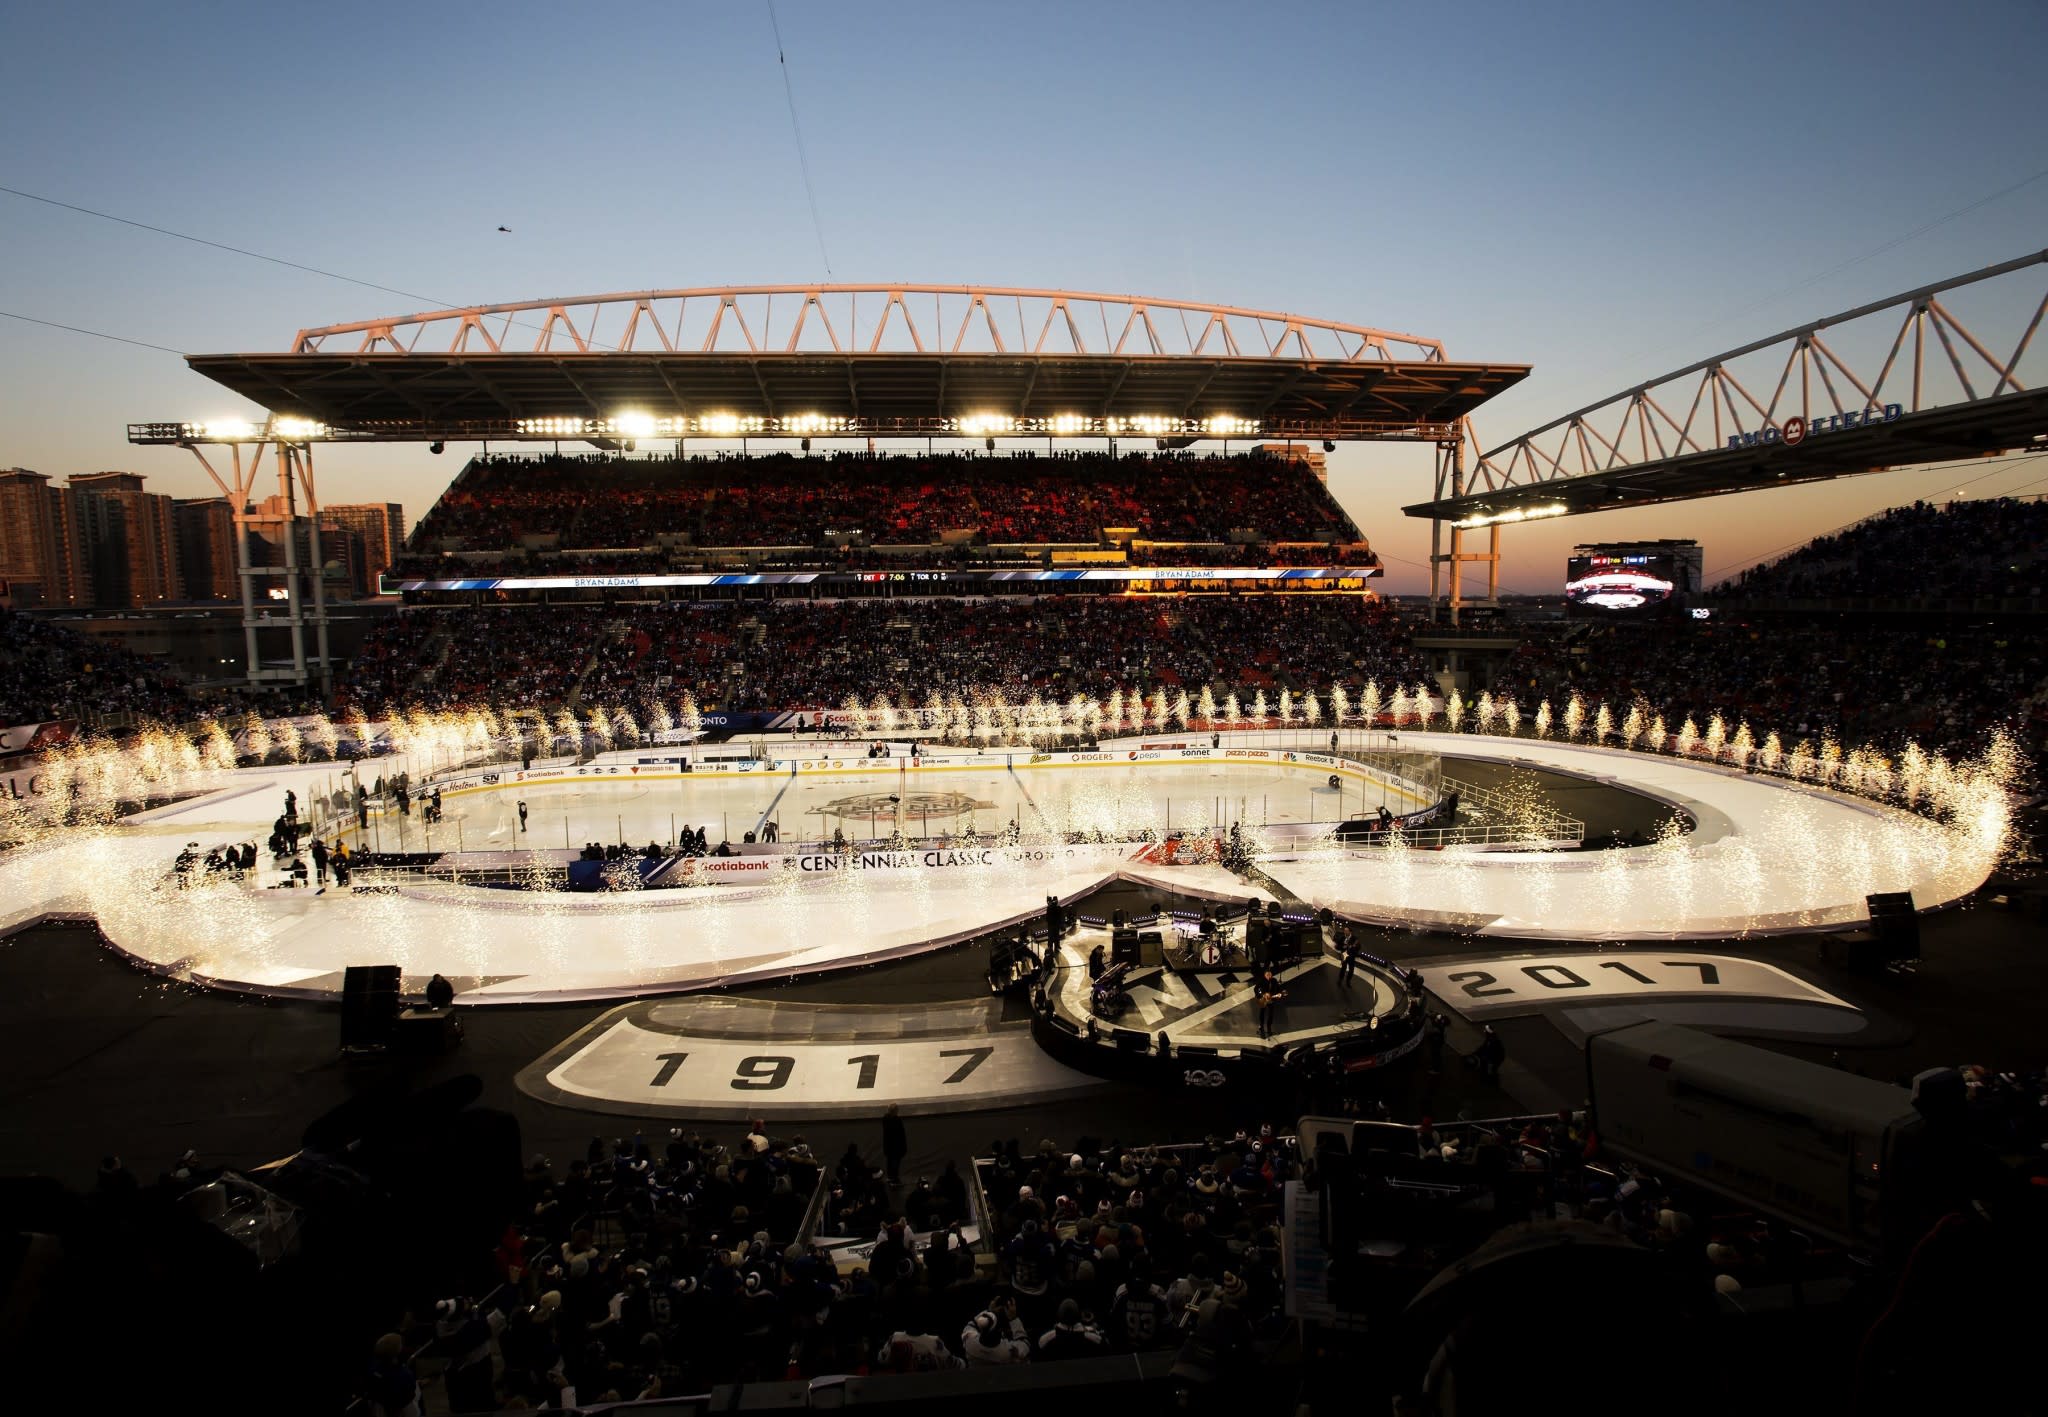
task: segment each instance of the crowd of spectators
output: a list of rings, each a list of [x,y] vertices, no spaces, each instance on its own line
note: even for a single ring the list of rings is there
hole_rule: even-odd
[[[1676,619],[1649,625],[1576,623],[1522,626],[1525,639],[1500,678],[1523,702],[1548,697],[1555,706],[1573,691],[1621,711],[1638,698],[1663,711],[1673,726],[1689,714],[1702,726],[1716,712],[1803,736],[1830,732],[1845,743],[1914,737],[1929,746],[1972,748],[1995,724],[2016,727],[2023,739],[2039,740],[2048,725],[2048,651],[2024,619],[1920,611],[1914,600],[1958,596],[2034,594],[2048,544],[2048,502],[2035,498],[1896,507],[1734,579],[1707,595],[1710,620]],[[1780,602],[1854,596],[1879,603],[1856,611],[1782,613]]]
[[[645,575],[714,571],[813,571],[835,574],[865,571],[937,569],[960,571],[1057,568],[1070,563],[1049,547],[956,545],[907,548],[841,547],[707,549],[693,546],[647,551],[564,551],[541,549],[471,553],[438,552],[403,555],[390,570],[395,579],[453,580],[494,577],[546,578]],[[1367,542],[1322,541],[1277,543],[1129,543],[1110,552],[1092,551],[1088,563],[1150,567],[1183,566],[1331,566],[1380,568],[1382,564]]]
[[[391,1412],[419,1399],[422,1380],[444,1384],[448,1408],[458,1412],[558,1405],[571,1389],[578,1404],[688,1395],[727,1383],[872,1372],[921,1372],[1174,1348],[1196,1339],[1243,1361],[1285,1331],[1279,1237],[1281,1186],[1301,1173],[1292,1142],[1266,1130],[1185,1148],[1121,1147],[1083,1140],[1075,1150],[998,1141],[982,1169],[994,1230],[977,1236],[969,1179],[955,1162],[935,1176],[894,1181],[852,1144],[829,1168],[823,1202],[808,1233],[802,1224],[825,1167],[799,1135],[777,1140],[756,1122],[730,1146],[675,1128],[664,1146],[639,1137],[592,1144],[563,1170],[537,1155],[526,1170],[526,1213],[498,1241],[495,1289],[479,1296],[417,1297],[371,1354],[364,1394]]]
[[[1172,598],[1053,597],[981,602],[954,600],[845,601],[831,606],[771,605],[761,619],[763,638],[746,648],[732,699],[741,708],[786,707],[794,703],[841,704],[848,695],[956,693],[984,686],[1011,698],[1105,696],[1119,688],[1214,689],[1216,694],[1324,686],[1338,679],[1413,682],[1424,672],[1397,613],[1384,603],[1353,597],[1176,597]]]
[[[678,460],[601,455],[488,456],[474,459],[424,518],[411,541],[412,552],[511,548],[539,536],[562,548],[636,549],[673,536],[707,547],[812,547],[843,537],[884,545],[933,543],[946,533],[965,533],[986,544],[1098,544],[1108,528],[1130,529],[1141,539],[1172,541],[1356,541],[1355,529],[1321,483],[1297,460],[1261,454],[1198,457],[1190,454],[906,455],[778,453]]]
[[[388,617],[373,629],[336,689],[336,704],[375,713],[392,706],[490,701],[510,708],[552,707],[567,699],[599,645],[605,622],[590,615],[483,606],[456,612],[415,613]]]
[[[850,696],[902,699],[990,690],[1012,699],[1094,697],[1132,688],[1269,694],[1378,680],[1385,687],[1427,681],[1432,662],[1412,647],[1413,623],[1389,603],[1353,597],[1281,596],[920,598],[417,609],[400,618],[414,626],[385,632],[351,671],[344,693],[368,709],[403,700],[415,676],[392,664],[390,646],[447,642],[446,663],[421,659],[411,697],[442,705],[482,699],[513,707],[555,706],[576,692],[591,702],[631,702],[653,693],[737,712],[839,707]],[[1665,714],[1672,732],[1689,715],[1702,729],[1714,713],[1786,735],[1883,744],[1912,736],[1927,746],[1973,748],[1993,725],[2015,726],[2029,740],[2048,724],[2048,659],[2037,638],[2006,622],[1953,617],[1878,623],[1858,614],[1755,617],[1724,607],[1712,621],[1673,620],[1659,625],[1532,621],[1489,685],[1531,712],[1544,699],[1559,713],[1572,693],[1621,717],[1638,701]]]
[[[1972,1064],[1959,1068],[1963,1083],[1965,1112],[1974,1137],[1999,1155],[2030,1158],[2036,1165],[2043,1165],[2042,1153],[2048,1150],[2048,1069],[2029,1072],[1999,1071],[1986,1065]]]
[[[1387,603],[1356,596],[1018,597],[988,600],[934,598],[419,609],[402,618],[426,623],[403,633],[413,645],[447,644],[447,660],[436,669],[425,652],[415,698],[447,704],[485,698],[519,708],[559,703],[573,689],[594,702],[628,702],[658,687],[673,702],[688,692],[704,707],[752,710],[840,706],[848,696],[951,694],[986,688],[1018,697],[1105,696],[1116,689],[1152,688],[1276,693],[1372,679],[1405,685],[1420,681],[1426,665],[1409,646],[1406,623]],[[370,708],[407,678],[374,657],[365,676],[352,675],[344,692]]]
[[[1639,699],[1664,713],[1673,729],[1689,714],[1702,728],[1714,712],[1801,737],[1831,733],[1846,744],[1915,737],[1926,746],[1971,747],[1995,724],[2018,725],[2023,737],[2037,736],[2048,711],[2048,658],[2038,637],[2014,623],[1957,618],[1884,624],[1858,614],[1744,617],[1732,606],[1708,622],[1674,621],[1661,626],[1576,624],[1524,627],[1524,638],[1496,683],[1527,705],[1546,697],[1556,710],[1575,691],[1590,704],[1605,702],[1619,715]]]
[[[1778,598],[1869,597],[1892,598],[2029,595],[2038,593],[2039,573],[2048,558],[2048,499],[2031,497],[1960,501],[1939,505],[1921,502],[1889,509],[1839,532],[1813,540],[1787,556],[1747,570],[1713,592],[1716,600],[1738,604]]]
[[[1184,1147],[1124,1146],[1083,1137],[1069,1150],[1045,1139],[1030,1153],[1013,1140],[995,1143],[982,1171],[999,1259],[997,1279],[1037,1355],[1142,1351],[1201,1339],[1221,1365],[1250,1364],[1254,1351],[1277,1340],[1284,1326],[1280,1241],[1282,1187],[1302,1170],[1293,1142],[1267,1127]],[[990,1342],[971,1321],[960,1333],[959,1349],[967,1361],[995,1361],[978,1352]]]
[[[525,1217],[505,1227],[493,1260],[498,1286],[487,1294],[430,1300],[421,1295],[375,1349],[364,1393],[393,1413],[418,1399],[420,1376],[438,1373],[447,1399],[441,1410],[480,1412],[557,1406],[569,1395],[583,1404],[699,1393],[718,1382],[785,1376],[797,1334],[811,1335],[819,1306],[833,1298],[830,1264],[795,1242],[820,1169],[802,1137],[771,1141],[757,1125],[730,1144],[675,1128],[667,1140],[593,1138],[585,1153],[559,1170],[547,1156],[534,1156],[525,1171]]]
[[[181,683],[161,665],[104,641],[85,636],[48,619],[0,608],[0,726],[70,719],[95,720],[128,714],[140,718],[181,719],[191,716],[193,704]]]

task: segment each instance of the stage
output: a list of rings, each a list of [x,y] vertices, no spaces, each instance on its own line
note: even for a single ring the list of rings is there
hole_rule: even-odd
[[[1315,1072],[1361,1073],[1392,1065],[1422,1042],[1421,982],[1384,959],[1364,953],[1348,979],[1325,931],[1314,919],[1263,911],[1251,919],[1228,912],[1211,933],[1193,921],[1143,918],[1130,922],[1125,951],[1118,953],[1115,928],[1083,927],[1065,937],[1028,989],[1035,1013],[1034,1033],[1048,1054],[1070,1067],[1101,1076],[1191,1088],[1268,1086],[1280,1082],[1283,1067],[1302,1079]],[[1261,1028],[1260,977],[1268,969],[1278,993],[1268,1028]],[[1253,930],[1287,939],[1283,949],[1245,943]]]

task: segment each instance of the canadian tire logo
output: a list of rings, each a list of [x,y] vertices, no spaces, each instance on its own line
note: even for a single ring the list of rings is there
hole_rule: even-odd
[[[1782,427],[1781,434],[1783,444],[1787,446],[1796,446],[1804,440],[1808,430],[1807,420],[1802,416],[1794,416],[1786,421]]]

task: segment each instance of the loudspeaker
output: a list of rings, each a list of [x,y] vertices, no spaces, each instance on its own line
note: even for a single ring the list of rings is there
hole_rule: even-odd
[[[1127,927],[1114,930],[1112,937],[1112,963],[1137,965],[1141,962],[1140,937],[1137,930]]]
[[[444,1053],[454,1047],[459,1039],[454,1010],[450,1008],[403,1009],[397,1016],[395,1026],[395,1041],[402,1051],[423,1055]]]
[[[1288,926],[1276,932],[1274,938],[1276,958],[1292,961],[1300,959],[1314,948],[1316,933],[1315,926],[1297,923]]]
[[[390,1044],[399,1013],[400,968],[394,964],[373,966],[350,966],[345,970],[342,1000],[341,1045],[344,1049],[381,1047]]]
[[[1919,923],[1911,892],[1875,893],[1866,897],[1870,926],[1885,961],[1918,960],[1921,956]]]
[[[1057,896],[1047,895],[1044,917],[1050,943],[1056,946],[1064,936],[1067,922],[1064,910]]]
[[[1255,967],[1268,961],[1269,942],[1272,928],[1262,915],[1254,913],[1248,917],[1245,925],[1244,942],[1249,963]]]
[[[1149,1051],[1151,1044],[1150,1035],[1143,1031],[1116,1027],[1111,1033],[1117,1047],[1124,1051],[1144,1052]]]
[[[1163,933],[1156,930],[1140,932],[1138,936],[1138,964],[1145,967],[1163,965],[1164,961],[1164,940]]]

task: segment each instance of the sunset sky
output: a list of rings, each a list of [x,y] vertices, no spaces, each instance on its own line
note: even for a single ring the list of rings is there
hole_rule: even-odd
[[[447,305],[618,290],[832,278],[1057,286],[1283,309],[1440,337],[1454,356],[1532,363],[1534,374],[1478,416],[1488,446],[1647,377],[1798,322],[2048,246],[2048,140],[2037,79],[2048,15],[2039,3],[1464,7],[1346,5],[845,5],[779,0],[788,95],[766,5],[10,6],[0,20],[0,76],[10,101],[1,186],[347,277],[322,276],[0,192],[0,310],[180,351],[282,350],[299,327]],[[167,352],[0,318],[0,461],[55,475],[123,467],[180,496],[213,491],[184,452],[129,447],[124,423],[252,412]],[[1555,592],[1574,541],[1642,536],[1698,537],[1710,577],[1902,500],[2048,491],[2048,458],[1882,476],[1510,530],[1505,586]],[[1428,527],[1397,512],[1428,494],[1427,450],[1363,444],[1333,456],[1333,487],[1387,560],[1393,591],[1425,587]],[[462,450],[346,449],[325,456],[321,491],[330,501],[399,500],[416,518],[460,467]],[[791,122],[792,95],[816,200],[814,225]]]

